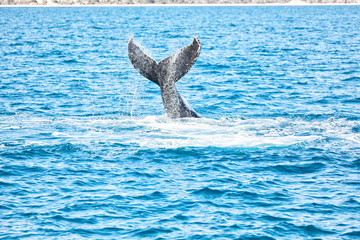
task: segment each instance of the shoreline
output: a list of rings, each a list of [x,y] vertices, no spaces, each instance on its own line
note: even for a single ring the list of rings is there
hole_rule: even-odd
[[[232,3],[226,4],[222,3],[208,4],[207,3],[201,4],[190,4],[186,3],[182,4],[170,4],[172,3],[166,4],[18,4],[4,5],[0,4],[0,8],[5,7],[9,8],[16,7],[227,7],[225,6],[231,7],[235,7],[258,6],[360,6],[360,3],[318,3],[300,2],[295,2],[283,3]]]
[[[360,5],[360,0],[0,0],[0,7],[32,7],[36,6],[43,7],[94,7],[98,6],[105,7],[174,7],[187,7],[192,6],[196,7],[203,6],[255,6],[317,6],[328,5],[332,6],[341,5]]]

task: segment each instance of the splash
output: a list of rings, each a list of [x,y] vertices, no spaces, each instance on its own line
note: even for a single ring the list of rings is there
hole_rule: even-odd
[[[238,148],[258,148],[299,146],[313,143],[332,144],[331,139],[348,142],[349,146],[359,147],[360,141],[360,134],[352,129],[360,125],[358,121],[331,118],[326,120],[310,121],[299,119],[278,118],[270,119],[263,118],[255,119],[228,119],[224,118],[218,119],[170,119],[164,116],[149,116],[145,118],[125,117],[119,119],[73,118],[50,119],[42,118],[32,118],[27,115],[24,119],[18,116],[9,122],[0,121],[4,136],[17,136],[16,142],[28,145],[32,144],[41,145],[56,144],[56,142],[66,142],[96,146],[100,142],[106,144],[123,144],[134,147],[159,149],[157,148],[165,148],[201,147]],[[28,140],[29,136],[37,136],[36,141]],[[14,134],[15,130],[19,134]]]

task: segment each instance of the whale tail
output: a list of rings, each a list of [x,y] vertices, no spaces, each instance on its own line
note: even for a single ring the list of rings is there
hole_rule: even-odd
[[[159,62],[157,62],[142,51],[134,42],[133,37],[129,40],[128,47],[128,55],[131,62],[137,71],[142,75],[152,81],[158,85],[165,84],[161,81],[171,80],[175,82],[172,83],[174,84],[186,74],[194,64],[200,54],[201,46],[199,39],[195,35],[193,42],[189,45],[182,48],[172,55],[166,58]]]

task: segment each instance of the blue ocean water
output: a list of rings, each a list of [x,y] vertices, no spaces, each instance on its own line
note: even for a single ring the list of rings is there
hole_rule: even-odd
[[[0,8],[0,239],[357,239],[360,235],[360,6],[227,7],[154,7]],[[127,56],[127,42],[132,35],[156,60],[161,60],[192,41],[192,36],[198,36],[203,45],[200,57],[189,73],[176,84],[180,92],[195,110],[207,118],[200,119],[171,120],[165,116],[158,87],[140,75],[132,66]]]

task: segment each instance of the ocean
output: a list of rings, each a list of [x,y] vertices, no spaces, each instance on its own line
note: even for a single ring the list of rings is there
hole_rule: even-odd
[[[0,239],[297,239],[360,239],[360,6],[224,6],[171,7],[0,7]],[[194,67],[176,84],[180,93],[204,119],[170,119],[166,117],[158,86],[142,76],[134,69],[127,56],[127,44],[131,36],[147,53],[159,61],[192,42],[194,35],[200,39],[202,46],[200,55]]]

